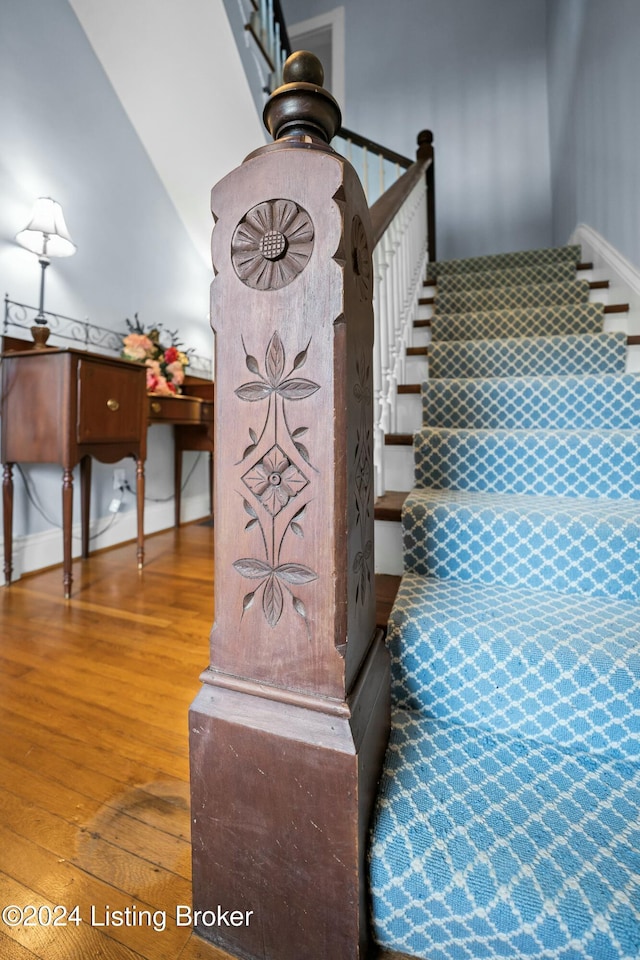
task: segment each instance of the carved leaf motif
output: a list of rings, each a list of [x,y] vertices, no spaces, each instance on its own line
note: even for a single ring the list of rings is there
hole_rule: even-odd
[[[244,577],[250,579],[261,579],[272,574],[272,567],[267,563],[258,559],[250,558],[243,558],[233,563],[233,567]]]
[[[253,444],[255,446],[257,445],[258,439],[256,432],[251,428],[249,428],[249,434]]]
[[[310,456],[308,450],[304,444],[298,442],[295,442],[295,446],[297,450],[306,462],[310,464]]]
[[[271,627],[275,626],[278,622],[282,613],[283,605],[283,597],[282,588],[275,577],[270,577],[266,583],[264,588],[262,604],[265,617]]]
[[[246,512],[252,517],[257,519],[257,515],[254,509],[249,502],[245,499],[243,499],[243,506]]]
[[[265,360],[265,367],[268,379],[273,388],[277,386],[281,378],[284,371],[285,361],[285,354],[283,346],[279,336],[276,331],[271,338],[267,350]]]
[[[317,574],[307,567],[301,564],[295,563],[286,563],[278,566],[274,572],[277,577],[285,582],[297,585],[307,583],[317,579]]]
[[[255,443],[246,447],[244,451],[241,459],[244,460],[255,448],[256,444]]]
[[[273,391],[273,387],[266,383],[259,381],[252,381],[242,385],[234,391],[239,398],[246,401],[253,402],[267,398]]]
[[[306,620],[306,609],[302,600],[294,596],[292,598],[293,602],[293,606],[295,610],[302,618]]]
[[[296,378],[286,380],[277,387],[276,391],[279,395],[288,400],[300,400],[309,397],[319,389],[319,385],[309,380]]]
[[[300,538],[304,538],[303,528],[293,520],[290,525],[290,528],[294,534]]]
[[[243,614],[249,609],[253,602],[255,595],[256,590],[252,592],[248,593],[244,596],[243,601]]]
[[[307,427],[302,426],[295,429],[291,434],[292,438],[297,439],[302,436],[308,431]]]
[[[259,375],[259,366],[257,361],[255,357],[251,355],[247,354],[246,357],[246,364],[248,369],[253,373]]]
[[[293,369],[298,369],[303,366],[306,361],[308,348],[309,344],[307,344],[307,347],[302,351],[296,355],[294,362]]]
[[[250,519],[245,526],[245,530],[248,531],[255,527],[259,520],[255,519]]]

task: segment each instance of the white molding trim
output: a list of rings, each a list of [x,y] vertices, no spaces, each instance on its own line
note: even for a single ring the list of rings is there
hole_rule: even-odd
[[[582,247],[583,259],[594,262],[594,277],[610,280],[612,294],[609,299],[613,302],[613,293],[629,302],[631,315],[640,322],[640,271],[592,227],[582,223],[577,225],[572,234],[569,243],[580,243]]]
[[[345,71],[346,67],[345,50],[345,13],[344,6],[339,6],[327,12],[286,27],[292,46],[296,37],[318,30],[329,27],[331,28],[332,49],[332,94],[339,104],[344,117],[346,110],[345,85]]]
[[[594,229],[586,224],[578,224],[572,233],[569,243],[581,243],[583,260],[593,262],[593,279],[607,279],[611,285],[606,295],[609,303],[629,303],[629,311],[626,315],[613,314],[605,317],[605,330],[617,330],[633,335],[640,335],[640,271]],[[627,372],[640,372],[640,346],[629,346],[627,357]]]
[[[17,580],[24,574],[49,567],[62,564],[62,532],[59,528],[13,538],[13,581]],[[91,552],[137,540],[137,525],[135,508],[116,514],[90,521],[90,537],[94,537],[97,531],[102,531],[90,544]],[[147,503],[145,507],[144,524],[145,536],[173,527],[174,522],[174,498],[164,503]],[[181,498],[181,521],[188,522],[209,516],[209,493]],[[79,559],[81,550],[81,526],[79,522],[72,525],[72,556]],[[135,569],[135,546],[132,542],[132,569]]]

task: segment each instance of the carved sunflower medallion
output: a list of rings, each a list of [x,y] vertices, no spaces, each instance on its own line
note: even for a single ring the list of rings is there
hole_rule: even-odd
[[[279,289],[287,285],[301,273],[310,258],[313,247],[314,233],[312,222],[307,212],[291,200],[275,199],[260,203],[249,210],[234,231],[231,244],[231,256],[235,272],[241,281],[250,287],[262,291]]]

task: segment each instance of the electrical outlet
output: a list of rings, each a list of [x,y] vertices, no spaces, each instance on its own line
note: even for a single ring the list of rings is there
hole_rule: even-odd
[[[126,480],[126,473],[124,469],[119,468],[113,470],[113,490],[121,490],[125,488]]]
[[[114,513],[118,512],[122,504],[122,500],[114,497],[110,503],[108,508],[110,512]]]

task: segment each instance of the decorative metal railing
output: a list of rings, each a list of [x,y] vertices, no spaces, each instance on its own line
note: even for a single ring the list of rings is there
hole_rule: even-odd
[[[127,330],[117,332],[91,322],[44,310],[43,312],[50,331],[49,344],[53,346],[70,346],[96,353],[119,356],[122,350],[122,342]],[[38,308],[12,300],[5,294],[4,303],[3,337],[26,335],[25,339],[31,340],[31,328],[38,313]],[[188,374],[194,376],[212,380],[212,362],[211,358],[187,351],[189,358]]]

